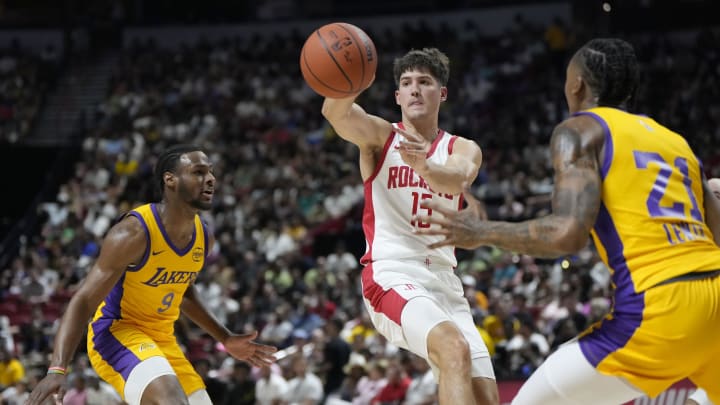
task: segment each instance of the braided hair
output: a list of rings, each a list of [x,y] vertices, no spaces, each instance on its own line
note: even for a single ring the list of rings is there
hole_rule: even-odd
[[[182,155],[191,152],[203,150],[195,145],[187,144],[178,144],[167,149],[160,155],[154,169],[154,177],[157,195],[162,199],[164,195],[164,187],[165,183],[164,178],[164,173],[168,171],[174,173],[177,169],[178,164]]]
[[[576,54],[576,59],[583,72],[583,78],[597,99],[598,106],[627,108],[636,91],[639,77],[639,69],[637,59],[633,47],[626,41],[615,38],[601,38],[591,40],[582,47]]]

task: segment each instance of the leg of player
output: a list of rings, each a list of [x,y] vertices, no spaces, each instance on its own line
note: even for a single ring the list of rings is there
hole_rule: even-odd
[[[437,365],[440,374],[439,383],[439,396],[441,404],[472,403],[479,405],[491,405],[499,403],[499,396],[493,370],[491,361],[489,357],[473,359],[467,341],[456,325],[451,322],[443,322],[434,327],[428,335],[428,352],[430,360]],[[468,378],[477,374],[489,375],[487,377],[481,376]]]
[[[470,381],[471,364],[469,346],[457,327],[451,321],[445,321],[434,327],[427,336],[428,358],[439,368],[439,398],[441,404],[470,404],[474,402],[474,395]]]
[[[608,376],[600,373],[588,362],[583,354],[577,341],[573,341],[561,347],[546,359],[544,363],[537,369],[523,385],[512,402],[513,405],[543,405],[547,404],[562,405],[580,404],[587,405],[612,405],[623,404],[643,395],[643,392],[633,387],[625,380],[619,377]]]
[[[475,404],[499,404],[499,395],[496,380],[488,377],[474,377],[472,380],[472,386],[474,395],[476,400]],[[492,363],[489,357],[485,358],[485,359],[489,365],[484,367],[488,367],[492,368]]]
[[[125,401],[130,405],[154,405],[169,404],[190,405],[187,397],[173,369],[168,360],[160,356],[155,356],[142,361],[133,368],[129,375],[125,384]]]
[[[178,379],[173,375],[164,375],[154,379],[147,386],[142,394],[140,402],[133,402],[128,400],[129,405],[139,404],[140,405],[151,405],[172,404],[191,405],[188,399],[183,391]]]
[[[436,305],[434,300],[427,297],[417,297],[408,301],[401,315],[404,334],[410,349],[428,360],[438,381],[438,395],[440,404],[467,404],[494,405],[498,403],[498,396],[490,357],[480,357],[474,360],[471,346],[462,331],[451,317]]]

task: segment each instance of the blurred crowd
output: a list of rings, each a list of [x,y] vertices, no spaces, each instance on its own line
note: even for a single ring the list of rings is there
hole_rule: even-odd
[[[54,46],[48,45],[39,52],[29,51],[21,46],[20,42],[16,40],[0,51],[0,144],[17,142],[28,135],[33,127],[45,97],[55,84],[62,64],[62,56]]]
[[[203,41],[168,50],[150,40],[134,43],[124,51],[111,79],[110,91],[88,124],[81,161],[76,162],[74,176],[61,185],[55,199],[41,205],[42,227],[36,235],[29,235],[17,258],[0,275],[0,398],[7,404],[19,403],[47,367],[60,314],[98,253],[102,237],[117,215],[156,197],[151,172],[159,151],[177,141],[203,145],[214,163],[218,179],[213,210],[204,214],[218,242],[196,284],[203,301],[222,322],[236,332],[259,331],[259,340],[279,347],[278,364],[258,370],[228,357],[223,348],[182,316],[176,326],[177,337],[206,384],[215,404],[434,404],[435,387],[431,371],[423,360],[392,345],[374,331],[362,305],[358,258],[365,249],[361,222],[363,191],[355,147],[338,138],[319,113],[322,100],[303,83],[296,61],[305,36],[299,32],[290,36],[230,38],[214,42]],[[491,218],[517,221],[549,212],[552,175],[547,144],[554,125],[567,115],[562,89],[567,59],[581,42],[560,19],[548,26],[532,26],[520,16],[502,37],[488,37],[470,21],[461,26],[408,25],[397,31],[370,32],[380,55],[376,83],[358,99],[367,111],[394,121],[400,118],[393,97],[392,60],[411,48],[437,46],[448,54],[452,62],[448,101],[441,109],[440,123],[443,129],[477,140],[486,159],[472,191],[486,202]],[[458,271],[479,330],[491,350],[498,379],[525,379],[551,351],[608,313],[611,303],[610,274],[590,244],[576,255],[547,261],[492,248],[458,251]],[[632,36],[644,72],[636,109],[686,136],[704,163],[707,176],[720,176],[720,153],[713,147],[720,139],[720,69],[717,32],[703,31],[674,39],[663,35]],[[65,404],[120,404],[120,398],[93,374],[82,343],[72,367]],[[39,97],[32,85],[15,97],[20,101]]]

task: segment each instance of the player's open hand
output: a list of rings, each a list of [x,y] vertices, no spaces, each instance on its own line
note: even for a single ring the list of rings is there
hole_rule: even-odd
[[[424,170],[427,166],[426,158],[431,146],[429,142],[425,138],[418,134],[412,133],[399,127],[394,130],[405,138],[399,142],[398,150],[404,162],[413,168],[416,172]]]
[[[24,405],[47,405],[51,404],[56,405],[62,405],[62,399],[64,395],[64,390],[66,379],[66,375],[56,374],[49,374],[39,382],[30,394]]]
[[[271,365],[276,360],[274,354],[278,348],[257,343],[253,341],[258,335],[257,331],[248,334],[238,335],[233,335],[227,338],[223,344],[227,352],[235,358],[246,362],[254,366],[259,367]]]
[[[454,246],[467,249],[473,249],[483,245],[480,238],[482,225],[487,219],[486,210],[481,202],[475,198],[469,189],[468,184],[463,183],[463,194],[468,206],[459,211],[452,210],[442,206],[430,199],[421,203],[421,207],[429,209],[433,212],[438,212],[443,215],[418,215],[413,218],[416,224],[422,222],[434,225],[427,228],[415,228],[415,233],[421,235],[440,235],[446,238],[427,246],[431,249],[446,246]]]

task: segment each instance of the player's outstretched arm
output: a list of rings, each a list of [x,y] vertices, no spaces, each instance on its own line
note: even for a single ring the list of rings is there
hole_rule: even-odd
[[[274,347],[261,344],[254,341],[258,334],[257,331],[246,334],[234,334],[218,321],[216,317],[211,313],[207,309],[199,299],[194,285],[190,285],[186,291],[181,305],[181,309],[184,314],[224,346],[228,353],[232,355],[236,359],[245,361],[253,366],[260,367],[266,366],[272,364],[275,360],[274,354],[278,349]]]
[[[98,257],[82,284],[70,301],[66,311],[60,321],[59,328],[54,341],[54,350],[51,358],[49,374],[39,382],[28,398],[27,405],[42,405],[52,394],[59,393],[62,398],[62,390],[65,384],[65,372],[72,359],[89,321],[100,302],[107,296],[129,265],[140,262],[146,249],[146,236],[140,223],[133,217],[127,217],[110,229],[104,240]]]
[[[257,331],[247,334],[234,334],[218,321],[216,317],[208,310],[198,297],[195,286],[192,283],[187,289],[184,295],[180,308],[183,314],[209,334],[216,340],[224,345],[225,348],[234,358],[245,361],[254,366],[260,367],[268,365],[275,361],[273,354],[278,350],[274,347],[260,344],[253,341],[257,336]],[[211,234],[208,246],[208,251],[212,250],[212,247],[215,241]]]
[[[392,129],[391,123],[384,119],[367,113],[364,109],[355,102],[357,95],[341,99],[325,98],[321,110],[322,114],[331,125],[340,137],[362,148],[371,147],[382,147],[386,140]]]
[[[480,147],[475,142],[468,139],[458,137],[453,146],[453,151],[444,164],[435,164],[426,159],[431,147],[431,142],[419,135],[397,127],[396,131],[403,136],[403,140],[399,143],[399,152],[404,162],[423,178],[434,192],[455,195],[462,192],[464,183],[471,184],[476,178],[482,163],[482,155]]]
[[[415,219],[437,225],[429,228],[416,230],[417,234],[444,235],[444,240],[429,246],[433,248],[448,245],[471,249],[484,245],[493,245],[500,248],[540,257],[556,257],[575,252],[586,245],[590,231],[598,214],[601,198],[601,184],[597,150],[603,142],[602,128],[587,118],[580,116],[568,120],[555,127],[551,142],[551,150],[555,173],[552,205],[553,213],[545,217],[517,223],[482,220],[486,213],[470,193],[464,193],[469,205],[461,211],[451,211],[440,207],[431,201],[423,204],[427,208],[438,211],[444,215],[422,216]]]

